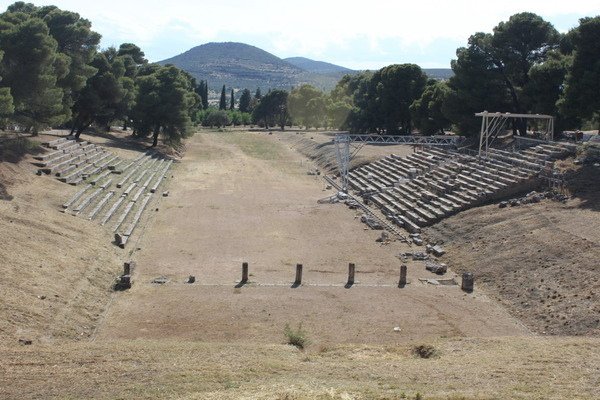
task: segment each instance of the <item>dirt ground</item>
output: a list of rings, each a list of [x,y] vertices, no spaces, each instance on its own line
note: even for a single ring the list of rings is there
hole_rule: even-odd
[[[598,201],[585,176],[575,198],[565,204],[545,203],[501,210],[492,205],[458,214],[426,233],[443,238],[448,254],[441,259],[451,267],[449,278],[464,270],[474,270],[477,276],[475,293],[466,295],[456,286],[427,286],[418,278],[435,278],[419,262],[408,262],[409,286],[398,289],[399,253],[410,249],[399,241],[383,246],[375,241],[381,232],[366,230],[355,212],[340,204],[317,204],[317,199],[330,195],[321,177],[309,176],[306,172],[316,166],[306,158],[312,143],[301,156],[298,145],[303,137],[327,146],[329,137],[321,132],[277,134],[203,131],[188,141],[185,157],[175,165],[168,183],[170,194],[154,204],[131,244],[124,251],[110,243],[111,232],[89,221],[60,213],[60,204],[78,189],[46,176],[38,177],[28,158],[18,163],[0,162],[0,352],[0,399],[159,398],[196,399],[504,399],[595,399],[600,385],[600,348],[597,337],[598,293]],[[85,138],[106,145],[121,156],[133,157],[146,148],[143,142],[124,140],[124,132]],[[124,260],[138,261],[132,290],[112,293],[111,286]],[[285,344],[284,325],[296,328],[301,324],[310,344],[303,350]],[[360,154],[365,160],[382,152],[406,153],[411,147],[364,148]],[[291,289],[296,262],[304,265],[303,286]],[[250,283],[238,288],[242,261],[250,263]],[[357,264],[356,284],[344,289],[349,262]],[[419,345],[431,351],[430,358],[419,358],[414,352]],[[544,336],[542,332],[554,334],[570,333],[587,337]],[[150,281],[161,276],[169,281],[161,286]],[[196,276],[196,284],[184,283],[190,274]],[[32,339],[32,345],[20,345],[18,339]]]
[[[566,335],[600,335],[600,201],[600,176],[597,172],[587,178],[585,188],[572,187],[574,197],[565,203],[547,200],[540,203],[502,209],[495,205],[472,209],[445,220],[429,229],[430,236],[446,242],[447,255],[456,271],[471,271],[476,275],[478,284],[534,331],[541,334]]]
[[[320,177],[306,175],[311,163],[293,150],[275,134],[229,133],[199,133],[188,142],[186,155],[174,171],[169,197],[164,200],[152,226],[136,245],[141,249],[133,255],[138,264],[134,286],[129,292],[117,296],[98,331],[97,340],[121,338],[179,338],[214,341],[228,340],[273,343],[281,342],[284,324],[302,324],[315,343],[398,343],[425,337],[528,335],[528,330],[480,292],[468,296],[456,286],[427,286],[417,279],[435,277],[420,263],[409,263],[409,287],[397,289],[400,263],[397,254],[410,249],[399,241],[383,247],[374,241],[381,232],[366,230],[356,217],[356,213],[342,205],[317,204],[317,199],[330,195]],[[304,286],[291,289],[296,262],[304,265]],[[233,288],[240,279],[242,261],[250,264],[250,285]],[[344,289],[349,262],[357,265],[356,285],[349,289]],[[170,281],[163,285],[152,284],[152,279],[166,276]],[[195,276],[196,284],[184,284],[189,275]]]

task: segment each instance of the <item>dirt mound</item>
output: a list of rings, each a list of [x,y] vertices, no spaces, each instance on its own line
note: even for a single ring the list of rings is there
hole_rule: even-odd
[[[2,278],[2,289],[0,293],[0,340],[32,339],[34,343],[62,338],[84,338],[92,333],[111,296],[110,284],[120,268],[120,261],[115,249],[106,240],[107,232],[82,219],[60,213],[60,204],[75,192],[76,188],[46,177],[34,175],[36,169],[27,155],[23,160],[17,163],[0,162],[0,191],[2,195],[0,206],[0,271]]]
[[[583,198],[573,198],[564,204],[546,199],[540,203],[502,209],[492,205],[463,212],[429,229],[428,234],[435,239],[444,240],[448,258],[457,272],[470,271],[475,273],[477,285],[482,285],[528,326],[539,333],[563,335],[600,335],[600,237],[600,213],[591,204],[597,204],[600,197],[591,190],[586,190]],[[587,180],[587,187],[600,186],[595,180]]]

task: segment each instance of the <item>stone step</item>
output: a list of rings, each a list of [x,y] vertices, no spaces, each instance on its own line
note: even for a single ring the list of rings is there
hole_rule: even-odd
[[[124,201],[125,200],[125,196],[120,196],[117,200],[106,213],[103,218],[101,222],[101,225],[105,225],[112,217],[117,210]]]
[[[76,191],[75,195],[62,205],[62,209],[66,209],[76,202],[76,201],[80,199],[83,194],[90,188],[91,188],[91,185],[86,185],[86,186],[77,192]]]
[[[111,171],[105,171],[103,172],[91,179],[88,179],[88,182],[93,185],[96,185],[98,182],[112,173]]]
[[[88,214],[88,220],[92,220],[101,210],[107,203],[110,198],[115,195],[115,191],[111,191],[105,195],[98,203],[94,209]]]
[[[117,232],[121,225],[124,221],[128,215],[135,204],[135,202],[128,202],[124,209],[118,218],[113,229],[113,232]]]
[[[131,222],[128,227],[124,230],[123,234],[126,236],[131,236],[146,208],[148,204],[151,199],[151,195],[147,193],[141,201],[139,206]]]
[[[43,142],[43,145],[47,147],[51,147],[67,141],[67,138],[65,137],[46,142]]]
[[[84,210],[90,203],[90,202],[98,196],[103,190],[101,189],[97,189],[88,196],[80,203],[74,208],[73,209],[74,214],[78,214]]]

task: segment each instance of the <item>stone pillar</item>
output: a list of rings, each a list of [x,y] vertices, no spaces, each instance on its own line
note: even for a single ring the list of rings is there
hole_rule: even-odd
[[[136,265],[135,261],[127,261],[129,262],[124,262],[124,270],[123,275],[132,275]]]
[[[302,279],[302,274],[303,268],[302,264],[297,264],[296,267],[296,274],[294,284],[294,286],[298,286],[301,285]]]
[[[249,270],[247,262],[243,262],[242,265],[242,278],[240,283],[246,283],[248,280],[249,273],[248,270]]]
[[[463,291],[471,293],[473,291],[474,285],[474,278],[473,274],[469,272],[466,272],[462,274],[462,283],[461,288]]]
[[[400,275],[398,287],[401,288],[405,287],[405,286],[407,282],[407,266],[403,264],[402,264],[400,268]]]
[[[355,281],[355,264],[353,263],[349,263],[348,276],[348,280],[346,286],[349,287],[353,285]]]

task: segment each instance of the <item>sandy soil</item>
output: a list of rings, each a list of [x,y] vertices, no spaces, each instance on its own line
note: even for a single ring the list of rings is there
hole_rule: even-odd
[[[329,194],[321,178],[305,174],[311,164],[275,135],[236,133],[200,133],[189,141],[186,155],[174,171],[169,197],[165,199],[146,233],[137,244],[141,250],[133,254],[138,263],[133,290],[116,297],[98,333],[98,339],[131,338],[182,338],[198,340],[231,340],[280,343],[285,323],[304,325],[316,342],[349,343],[393,343],[423,337],[468,335],[475,336],[526,335],[528,330],[480,292],[467,296],[456,287],[427,287],[417,279],[434,277],[419,263],[409,263],[409,288],[396,288],[400,264],[397,254],[409,248],[398,241],[384,247],[374,241],[380,232],[365,230],[353,212],[342,205],[319,205],[316,200]],[[304,265],[304,287],[291,289],[296,262]],[[241,276],[241,264],[244,260],[250,264],[250,285],[234,289]],[[344,290],[349,261],[357,265],[356,286]],[[171,282],[161,286],[151,283],[153,277],[166,276]],[[190,274],[197,278],[193,286],[183,283]],[[402,332],[393,332],[398,325]]]
[[[476,275],[478,283],[508,308],[510,312],[538,333],[565,335],[600,335],[600,231],[600,213],[589,200],[591,196],[588,192],[586,198],[575,198],[564,204],[548,200],[538,203],[513,208],[499,209],[496,204],[463,212],[436,225],[429,230],[431,236],[439,240],[445,240],[449,258],[456,271],[471,271]]]
[[[111,287],[114,277],[121,267],[118,253],[108,239],[110,235],[107,231],[83,219],[60,213],[61,204],[79,189],[50,177],[34,175],[37,168],[30,163],[30,157],[18,163],[0,163],[0,180],[6,188],[7,196],[0,200],[0,276],[0,340],[16,343],[18,339],[29,339],[35,342],[69,339],[85,339],[91,335],[111,296]]]

